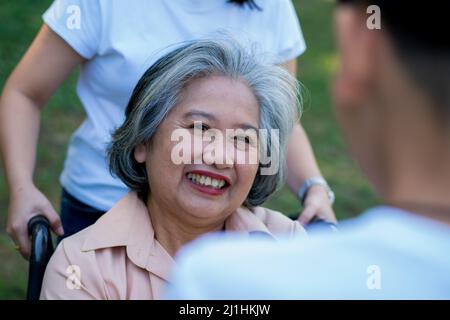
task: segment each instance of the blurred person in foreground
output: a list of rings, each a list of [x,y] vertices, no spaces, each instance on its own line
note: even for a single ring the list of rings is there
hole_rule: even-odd
[[[257,240],[245,242],[228,238],[195,243],[180,253],[178,267],[172,276],[173,282],[167,297],[173,299],[437,299],[450,299],[450,38],[444,36],[450,5],[448,1],[415,2],[397,1],[339,1],[335,14],[336,30],[341,66],[334,83],[334,101],[335,111],[349,149],[383,200],[384,205],[369,209],[361,217],[342,223],[339,234],[327,234],[318,232],[308,240],[276,242]],[[381,30],[370,30],[366,24],[369,15],[365,12],[372,3],[381,9]],[[293,270],[308,277],[293,276]]]

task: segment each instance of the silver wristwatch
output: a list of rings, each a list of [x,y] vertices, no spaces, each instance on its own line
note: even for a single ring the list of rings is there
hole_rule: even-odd
[[[326,180],[321,177],[314,177],[312,178],[306,179],[300,188],[298,192],[298,196],[300,200],[302,205],[304,205],[304,202],[307,194],[310,188],[314,185],[319,185],[323,187],[326,191],[331,205],[334,203],[335,199],[335,195],[333,191],[331,189],[326,181]]]

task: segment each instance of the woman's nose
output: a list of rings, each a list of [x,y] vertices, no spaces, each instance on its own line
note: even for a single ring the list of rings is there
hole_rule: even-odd
[[[234,150],[230,144],[224,142],[219,144],[214,142],[206,145],[203,149],[203,163],[210,165],[215,165],[219,169],[232,168],[234,165]]]

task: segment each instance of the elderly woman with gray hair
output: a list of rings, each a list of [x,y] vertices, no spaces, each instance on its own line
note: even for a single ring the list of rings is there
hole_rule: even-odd
[[[162,57],[142,76],[133,93],[126,110],[126,121],[114,133],[109,152],[110,169],[130,188],[130,192],[92,226],[62,241],[50,261],[45,274],[41,298],[46,299],[156,299],[160,298],[176,253],[185,244],[206,233],[221,231],[263,235],[273,238],[303,234],[301,225],[279,213],[259,206],[281,185],[283,178],[285,149],[290,132],[297,117],[297,82],[284,69],[258,61],[231,40],[216,41],[202,40],[186,44]],[[269,169],[278,163],[274,171]]]

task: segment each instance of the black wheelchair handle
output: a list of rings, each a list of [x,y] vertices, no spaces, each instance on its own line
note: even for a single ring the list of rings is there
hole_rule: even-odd
[[[337,231],[337,224],[320,218],[314,217],[314,218],[310,220],[310,222],[306,225],[304,227],[306,231],[310,231],[314,229],[320,228],[324,230],[331,231]],[[293,220],[297,220],[299,216],[291,216],[292,221]]]
[[[29,262],[29,272],[27,294],[27,300],[38,300],[39,298],[41,288],[46,266],[54,250],[50,229],[50,225],[48,220],[45,216],[39,215],[30,219],[28,223],[28,233],[31,239],[31,250]]]
[[[311,231],[311,230],[320,228],[324,230],[331,231],[337,231],[337,224],[333,222],[328,221],[323,219],[317,218],[313,218],[305,227],[306,231]]]

